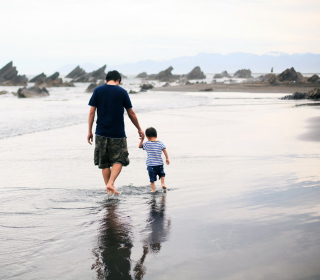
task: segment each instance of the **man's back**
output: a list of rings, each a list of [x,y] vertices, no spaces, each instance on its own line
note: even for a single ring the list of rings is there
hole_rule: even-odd
[[[96,134],[102,136],[112,138],[122,138],[126,137],[124,129],[124,118],[123,120],[124,108],[128,109],[132,108],[131,102],[128,93],[124,89],[119,86],[115,85],[110,85],[107,84],[100,86],[95,89],[89,102],[89,105],[97,108],[97,121]]]

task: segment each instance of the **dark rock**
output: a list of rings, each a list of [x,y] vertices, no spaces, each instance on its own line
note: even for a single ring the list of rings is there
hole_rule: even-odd
[[[0,95],[3,95],[9,93],[6,91],[0,91]]]
[[[284,100],[293,100],[306,99],[307,97],[307,93],[304,93],[296,92],[291,95],[288,95],[281,98],[279,99]]]
[[[55,72],[54,74],[47,78],[41,77],[37,79],[34,86],[37,87],[41,88],[44,87],[74,87],[74,84],[71,82],[62,82],[64,81],[60,78],[59,77],[59,72]]]
[[[296,72],[294,68],[293,67],[289,69],[287,69],[278,75],[277,79],[281,82],[290,81],[297,81],[303,78],[302,74],[300,72]]]
[[[28,82],[30,82],[34,83],[41,79],[42,80],[47,78],[45,74],[43,73],[42,73],[38,75],[33,78]]]
[[[148,77],[147,73],[145,72],[143,72],[139,74],[135,77],[138,78],[143,78],[143,79]]]
[[[271,85],[275,85],[277,82],[277,76],[274,74],[273,74],[269,73],[271,74],[262,75],[254,79],[253,80],[253,81],[257,81],[261,82],[270,83]]]
[[[314,89],[310,91],[307,93],[303,93],[295,92],[294,94],[285,96],[279,99],[286,100],[294,100],[305,99],[320,100],[320,88],[314,88]]]
[[[15,66],[14,68],[12,61],[11,61],[1,69],[0,70],[0,85],[12,86],[21,85],[27,85],[28,80],[25,75],[18,75],[18,71],[17,71]]]
[[[251,70],[249,69],[243,69],[236,71],[236,72],[233,77],[236,78],[252,78],[251,74]]]
[[[162,82],[173,82],[180,78],[180,75],[174,75],[171,73],[173,69],[174,68],[170,66],[170,67],[165,70],[162,71],[157,74],[152,74],[148,76],[148,79],[151,80],[158,80]]]
[[[67,78],[75,79],[86,74],[87,74],[85,70],[81,68],[79,67],[81,66],[78,66],[70,72],[66,77]]]
[[[131,90],[130,89],[129,94],[134,94],[138,93],[138,92]]]
[[[320,77],[318,75],[314,74],[314,75],[306,80],[309,82],[314,83],[319,81],[320,79]]]
[[[205,79],[206,77],[199,66],[196,66],[192,71],[187,74],[186,78],[190,80],[195,79]]]
[[[171,85],[167,82],[162,86],[165,87],[169,86]]]
[[[224,71],[220,74],[215,74],[214,78],[216,79],[219,78],[231,78],[231,76],[229,75],[227,71]]]
[[[309,99],[320,99],[320,88],[318,87],[316,88],[315,88],[307,93]]]
[[[106,83],[104,82],[106,81],[101,81],[101,82],[97,84],[98,83],[92,83],[87,87],[86,92],[88,93],[92,93],[96,87],[100,86]]]
[[[212,88],[209,88],[200,90],[198,91],[209,92],[214,90]]]
[[[72,80],[72,82],[89,82],[94,83],[98,80],[105,80],[106,76],[105,69],[106,69],[106,65],[102,66],[104,67],[99,68],[99,69],[89,73],[83,75],[77,78]]]
[[[141,90],[141,91],[145,91],[151,89],[153,89],[155,87],[151,84],[144,84],[140,86]]]
[[[41,88],[33,86],[34,87],[28,87],[30,88],[25,87],[23,88],[19,88],[17,93],[19,98],[25,98],[42,97],[49,96],[49,93],[46,88]]]

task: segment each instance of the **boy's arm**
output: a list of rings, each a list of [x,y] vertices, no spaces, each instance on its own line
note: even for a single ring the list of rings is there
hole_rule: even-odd
[[[170,163],[169,157],[167,152],[166,148],[162,150],[166,158],[166,164],[169,165]]]

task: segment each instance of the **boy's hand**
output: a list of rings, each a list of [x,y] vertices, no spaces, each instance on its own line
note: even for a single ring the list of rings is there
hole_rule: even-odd
[[[170,160],[168,159],[166,159],[166,164],[169,165],[170,164]]]

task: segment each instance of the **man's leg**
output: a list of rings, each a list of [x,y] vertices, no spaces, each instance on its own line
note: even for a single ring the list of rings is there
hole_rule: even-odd
[[[109,175],[109,179],[107,183],[106,184],[107,191],[109,190],[113,192],[115,194],[119,194],[119,192],[115,189],[114,184],[115,181],[120,173],[122,169],[122,164],[116,163],[111,167],[111,171]]]
[[[104,168],[103,170],[102,168],[102,173],[105,184],[107,187],[108,182],[110,178],[111,173],[111,169],[109,168]],[[107,193],[111,192],[109,191],[112,191],[107,189]]]

